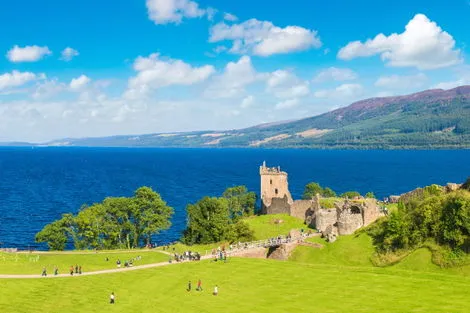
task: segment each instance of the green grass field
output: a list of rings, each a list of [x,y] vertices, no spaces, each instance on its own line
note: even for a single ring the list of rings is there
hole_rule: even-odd
[[[207,262],[176,264],[165,267],[121,273],[82,277],[6,280],[1,280],[0,307],[2,312],[187,312],[320,312],[324,313],[343,312],[439,312],[467,313],[470,306],[469,278],[432,273],[364,267],[355,267],[328,265],[318,265],[267,260],[233,258],[227,264]],[[199,278],[203,281],[204,292],[186,292],[187,280],[192,280],[194,286]],[[115,292],[117,303],[113,306],[107,303],[110,292]],[[219,296],[212,296],[211,292],[216,283],[219,287]]]
[[[299,312],[340,313],[346,312],[421,313],[470,313],[470,266],[442,270],[431,262],[431,252],[426,249],[418,249],[393,266],[382,268],[372,266],[370,258],[374,251],[370,237],[363,233],[359,235],[341,236],[335,243],[326,243],[323,239],[316,237],[307,240],[323,244],[321,249],[305,246],[298,247],[287,261],[259,259],[230,258],[227,263],[205,261],[175,264],[156,268],[91,276],[26,279],[0,279],[0,313],[61,312],[126,312],[261,312]],[[143,259],[135,265],[169,260],[163,253],[139,251],[131,252],[120,251],[116,253],[108,252],[76,254],[41,254],[37,262],[29,261],[30,254],[18,254],[22,259],[16,261],[16,254],[0,254],[0,274],[13,273],[29,273],[40,274],[43,265],[59,264],[65,267],[81,262],[86,271],[111,268],[116,268],[115,261],[118,257],[122,260],[141,255]],[[249,219],[250,225],[255,228],[257,238],[267,238],[286,233],[292,228],[305,228],[298,220],[284,217],[263,216]],[[209,245],[190,247],[178,244],[174,250],[181,252],[187,249],[202,252],[218,245]],[[198,279],[202,279],[204,291],[198,292],[194,290]],[[108,301],[111,291],[116,293],[116,304],[110,305]],[[219,295],[214,297],[211,293],[216,284],[219,288]],[[189,279],[193,284],[193,290],[187,293],[186,289]],[[281,218],[285,222],[275,225],[272,220]],[[110,261],[104,261],[107,255]]]
[[[134,265],[140,265],[168,261],[169,257],[162,253],[155,251],[148,252],[146,251],[134,252],[106,252],[75,254],[54,253],[48,254],[24,253],[0,253],[0,274],[40,274],[45,266],[49,274],[53,274],[54,267],[57,266],[60,274],[68,273],[70,266],[81,265],[83,270],[88,272],[106,269],[113,269],[117,267],[116,264],[117,259],[121,260],[123,266],[125,261],[140,255],[142,260],[134,261]],[[105,260],[108,256],[108,261]]]

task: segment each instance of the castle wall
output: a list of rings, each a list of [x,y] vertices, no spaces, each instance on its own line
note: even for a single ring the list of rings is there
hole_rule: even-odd
[[[305,220],[307,216],[311,215],[313,205],[313,201],[311,200],[295,200],[291,206],[290,208],[290,212],[291,216],[304,220]]]
[[[347,211],[343,211],[338,219],[337,224],[338,231],[339,235],[348,235],[353,233],[358,229],[364,226],[362,214],[356,214],[348,212],[349,210]]]
[[[374,199],[366,199],[364,204],[363,215],[363,226],[366,226],[372,223],[379,218],[383,216],[383,214],[379,209],[379,207],[376,200]]]
[[[263,214],[291,214],[290,205],[287,196],[283,197],[285,198],[272,198],[271,201],[270,205],[268,206],[263,205],[262,210]]]
[[[315,217],[315,228],[318,230],[322,231],[322,232],[326,230],[328,226],[333,226],[337,221],[337,210],[335,209],[321,209],[316,212]]]

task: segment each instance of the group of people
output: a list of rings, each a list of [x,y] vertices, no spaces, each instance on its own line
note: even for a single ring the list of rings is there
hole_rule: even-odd
[[[138,256],[129,260],[125,260],[124,263],[124,267],[132,267],[135,261],[139,261],[141,260],[141,256],[139,254]],[[118,268],[120,268],[122,263],[120,259],[117,259],[116,264]],[[107,258],[106,260],[108,260]]]
[[[75,267],[72,265],[69,272],[71,276],[73,276],[75,272],[75,274],[82,274],[82,269],[81,265],[75,265]],[[56,265],[54,268],[54,276],[57,276],[59,273],[58,267]],[[41,277],[42,276],[47,276],[47,270],[45,266],[42,271]]]
[[[181,254],[175,253],[174,253],[173,257],[176,262],[181,262],[186,260],[193,261],[198,261],[201,259],[201,255],[198,252],[186,251]],[[171,257],[170,256],[169,263],[172,263],[173,258]]]
[[[75,267],[72,265],[70,268],[70,275],[73,276],[75,272],[75,274],[82,274],[82,269],[81,265],[75,265]]]
[[[196,291],[203,291],[202,284],[201,278],[200,280],[199,278],[197,285]],[[187,290],[186,288],[187,292],[191,292],[192,288],[192,284],[190,280],[188,283]],[[218,287],[216,284],[213,291],[213,295],[218,295]]]
[[[217,250],[215,249],[212,250],[212,256],[214,257],[213,261],[216,262],[219,260],[220,261],[224,261],[226,264],[227,260],[227,250],[226,252],[224,245],[222,248],[218,247]]]

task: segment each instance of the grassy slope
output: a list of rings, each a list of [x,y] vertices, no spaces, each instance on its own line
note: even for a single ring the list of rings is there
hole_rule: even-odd
[[[470,291],[468,287],[468,279],[450,276],[406,271],[395,271],[392,275],[383,269],[373,268],[357,268],[315,265],[252,259],[233,259],[227,264],[206,262],[181,264],[139,271],[98,276],[51,279],[19,280],[2,280],[2,293],[0,293],[0,308],[6,312],[154,312],[158,308],[159,312],[321,312],[327,313],[338,312],[468,312]],[[185,292],[187,280],[192,280],[194,284],[200,277],[203,281],[204,292]],[[107,302],[110,291],[116,292],[117,304],[111,307]],[[219,286],[219,296],[215,297],[209,294],[215,284]]]
[[[282,214],[278,214],[274,215],[267,215],[255,216],[251,218],[246,219],[245,222],[255,231],[255,240],[271,238],[280,235],[287,235],[291,229],[302,229],[306,230],[309,228],[299,219],[288,215]],[[276,220],[281,220],[284,222],[277,224],[275,223]]]
[[[0,253],[0,274],[40,274],[45,266],[49,274],[52,274],[55,266],[58,266],[59,273],[68,273],[70,266],[81,265],[83,271],[93,271],[105,269],[111,269],[116,268],[116,263],[117,259],[121,260],[123,265],[125,261],[140,255],[142,260],[133,262],[135,265],[139,265],[167,261],[169,256],[158,252],[143,252],[121,252],[117,253],[107,252],[76,254],[63,254],[59,253],[55,254],[30,254],[16,253],[12,254],[8,253]],[[110,261],[105,261],[107,256]]]

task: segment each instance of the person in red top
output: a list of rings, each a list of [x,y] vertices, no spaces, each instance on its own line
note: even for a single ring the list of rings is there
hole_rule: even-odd
[[[195,290],[200,291],[204,290],[202,288],[202,283],[200,279],[198,280],[197,289]]]
[[[72,265],[70,268],[70,274],[72,277],[74,272],[74,268]]]

